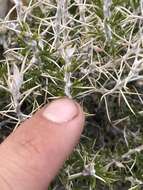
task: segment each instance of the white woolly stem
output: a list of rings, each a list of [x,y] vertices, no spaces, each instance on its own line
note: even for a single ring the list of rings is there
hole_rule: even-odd
[[[104,18],[104,28],[106,36],[106,38],[109,42],[112,38],[112,35],[110,25],[109,26],[108,22],[111,16],[111,12],[110,8],[112,3],[112,0],[104,0],[103,8]]]
[[[71,98],[71,73],[69,70],[71,66],[72,55],[74,51],[73,52],[73,48],[70,48],[68,44],[69,44],[70,39],[69,34],[69,32],[67,28],[67,24],[69,21],[68,4],[69,3],[68,0],[58,0],[57,3],[57,11],[56,15],[54,31],[55,35],[55,39],[53,45],[54,43],[55,47],[58,51],[60,55],[61,55],[65,62],[65,73],[64,77],[65,87],[64,92],[65,90],[65,95]]]
[[[140,2],[141,14],[143,17],[143,0],[140,0]]]
[[[19,104],[21,97],[20,88],[21,88],[23,81],[23,74],[21,73],[16,65],[17,64],[13,64],[12,69],[12,76],[10,73],[9,67],[8,65],[9,74],[9,78],[8,83],[10,91],[12,95],[13,102],[15,110],[19,119],[21,120],[22,119],[22,115],[23,115],[20,108],[20,102]]]
[[[80,17],[80,21],[84,23],[86,22],[85,9],[86,0],[76,0],[76,1],[78,4]]]
[[[65,74],[64,78],[65,84],[65,95],[71,98],[71,72],[69,72],[71,65],[71,58],[68,54],[68,48],[66,52],[66,49],[64,49],[64,55],[63,57],[65,61]],[[63,35],[63,42],[64,40],[63,45],[65,46],[69,40],[68,31],[68,29],[66,27],[68,20],[68,0],[63,0],[62,3],[62,23],[64,28]]]

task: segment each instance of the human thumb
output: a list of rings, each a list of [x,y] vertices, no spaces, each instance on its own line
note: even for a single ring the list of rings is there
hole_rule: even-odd
[[[54,101],[37,112],[34,116],[22,123],[20,127],[7,138],[0,146],[0,190],[46,190],[49,184],[54,177],[62,166],[64,162],[70,154],[77,143],[80,137],[81,133],[83,129],[84,121],[84,115],[82,110],[80,106],[75,102],[66,98],[62,98]]]

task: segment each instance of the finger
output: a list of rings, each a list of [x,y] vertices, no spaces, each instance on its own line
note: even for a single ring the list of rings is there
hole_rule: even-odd
[[[60,99],[53,102],[48,106],[39,111],[30,119],[25,122],[2,143],[0,147],[0,189],[6,190],[10,189],[21,190],[42,190],[47,189],[48,185],[61,167],[66,159],[72,151],[74,147],[77,143],[80,137],[83,127],[84,121],[84,117],[83,112],[79,105],[73,101],[66,98]]]

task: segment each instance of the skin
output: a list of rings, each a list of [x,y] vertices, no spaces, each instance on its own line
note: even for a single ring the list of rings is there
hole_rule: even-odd
[[[71,153],[78,142],[83,129],[84,123],[84,116],[83,111],[79,104],[78,104],[73,101],[66,98],[64,98],[55,101],[41,109],[32,117],[21,124],[21,126],[6,139],[0,146],[0,189],[5,190],[46,190],[51,181],[55,177],[65,161]],[[69,106],[75,106],[70,113]],[[50,110],[50,114],[47,115],[47,109]],[[62,117],[67,118],[64,122]],[[54,113],[54,117],[50,116]]]

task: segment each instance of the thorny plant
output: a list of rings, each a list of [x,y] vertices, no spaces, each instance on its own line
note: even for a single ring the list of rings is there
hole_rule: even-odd
[[[127,189],[140,189],[142,184],[143,177],[142,175],[143,169],[137,167],[141,164],[142,148],[142,140],[143,132],[141,128],[141,120],[143,113],[142,109],[143,99],[143,49],[143,1],[125,0],[118,1],[114,0],[32,0],[28,1],[27,6],[23,6],[21,0],[15,1],[15,5],[4,18],[1,14],[0,29],[1,57],[0,74],[0,89],[1,103],[0,101],[1,128],[12,130],[24,119],[31,116],[34,112],[51,99],[54,99],[64,95],[77,99],[82,103],[89,118],[86,125],[89,126],[82,138],[83,143],[80,144],[72,158],[68,161],[60,177],[51,188],[55,189],[59,188],[59,183],[66,189],[94,189],[122,189],[122,185]],[[109,137],[107,144],[106,140],[108,133],[115,136],[120,134],[121,138],[115,140]],[[14,19],[11,19],[11,13],[16,9],[17,15]],[[133,128],[131,127],[133,120],[137,127]],[[97,133],[97,136],[92,134]]]

